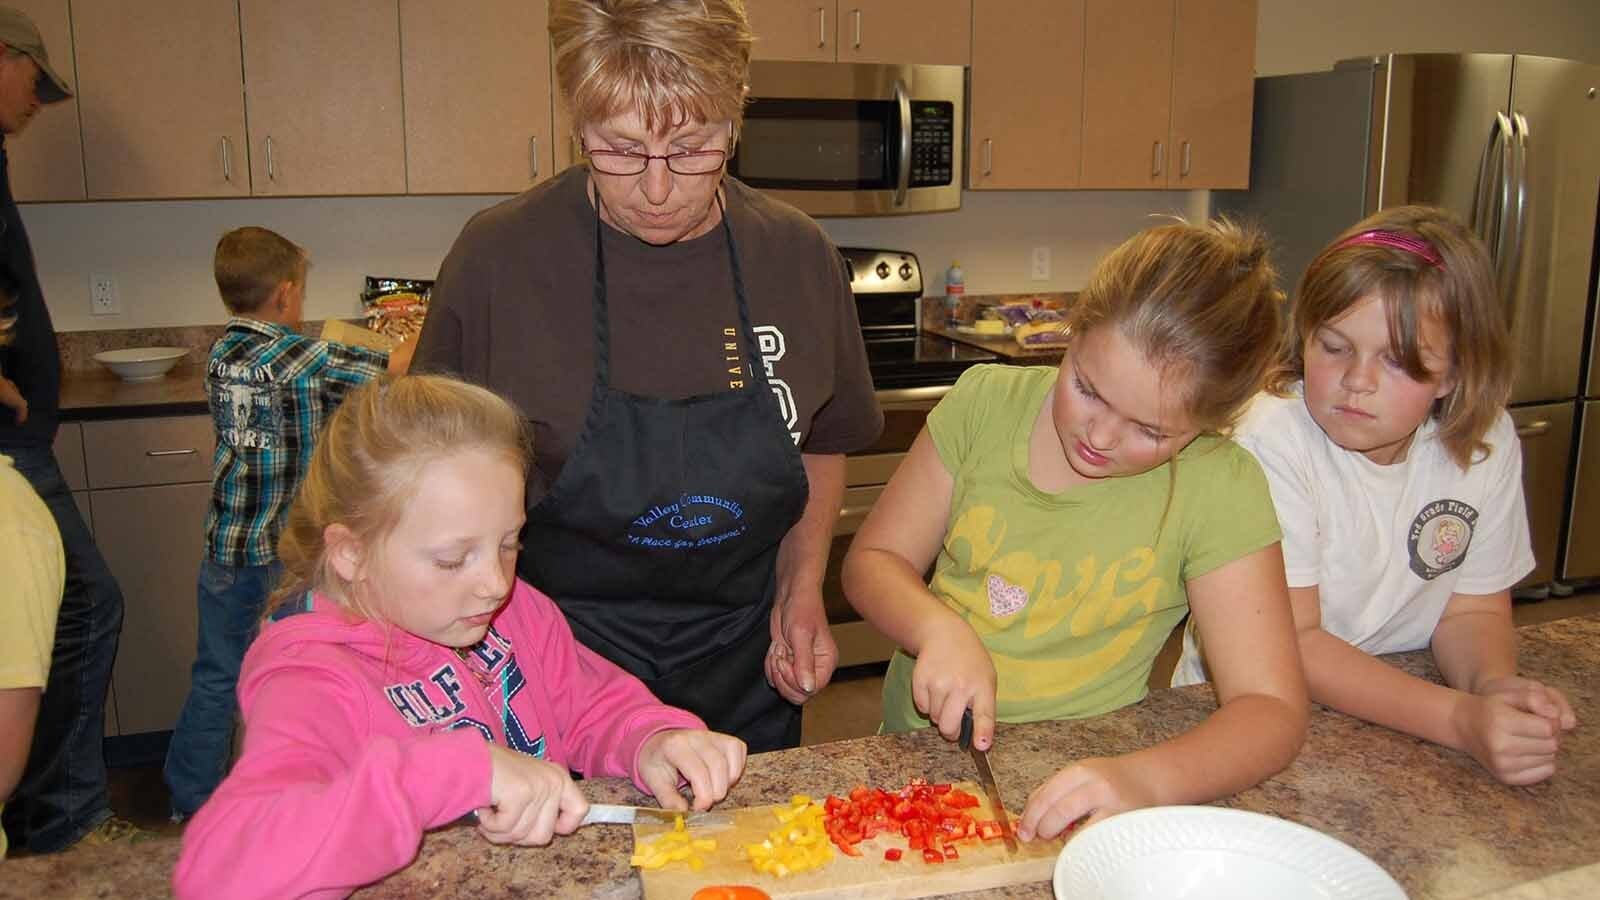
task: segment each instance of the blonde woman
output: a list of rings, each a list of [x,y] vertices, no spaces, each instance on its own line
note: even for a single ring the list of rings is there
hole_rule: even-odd
[[[473,218],[443,263],[415,361],[418,370],[448,370],[503,392],[530,416],[540,453],[527,493],[528,524],[518,573],[556,600],[582,642],[644,680],[657,695],[763,751],[798,744],[801,704],[829,681],[837,654],[822,611],[821,580],[842,494],[844,453],[871,444],[881,428],[848,282],[835,249],[812,220],[725,175],[740,130],[752,38],[739,0],[557,0],[550,21],[558,83],[587,163]]]

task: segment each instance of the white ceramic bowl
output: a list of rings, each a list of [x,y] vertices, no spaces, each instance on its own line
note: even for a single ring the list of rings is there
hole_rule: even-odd
[[[189,353],[188,349],[175,347],[147,347],[105,351],[95,354],[93,359],[109,368],[125,381],[133,382],[153,381],[161,378]]]
[[[1346,844],[1310,828],[1272,816],[1217,807],[1175,806],[1140,809],[1108,818],[1073,837],[1063,849],[1054,871],[1053,888],[1058,900],[1294,900],[1406,900],[1401,886],[1373,861]]]

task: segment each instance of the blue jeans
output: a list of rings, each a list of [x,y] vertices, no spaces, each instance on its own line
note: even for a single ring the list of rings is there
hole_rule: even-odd
[[[241,567],[226,566],[207,559],[201,562],[198,579],[198,643],[189,692],[176,724],[164,765],[164,778],[170,790],[173,816],[185,819],[194,814],[220,784],[229,764],[238,705],[235,691],[243,657],[256,633],[263,606],[282,568],[277,564]]]
[[[110,816],[103,742],[105,706],[123,618],[123,595],[76,507],[50,447],[6,447],[0,450],[13,458],[16,469],[29,481],[51,511],[60,532],[66,561],[64,594],[57,621],[48,680],[41,700],[28,760],[15,794],[4,806],[4,825],[13,847],[25,847],[36,853],[53,852],[71,845]]]

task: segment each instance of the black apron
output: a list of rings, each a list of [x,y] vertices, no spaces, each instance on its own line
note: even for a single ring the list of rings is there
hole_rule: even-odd
[[[674,400],[626,393],[610,386],[608,301],[599,196],[595,193],[595,382],[585,424],[547,495],[529,512],[519,569],[524,578],[555,599],[581,642],[642,680],[662,701],[694,711],[714,730],[737,735],[755,752],[799,745],[801,711],[768,685],[763,670],[776,585],[776,560],[780,542],[803,513],[809,489],[800,454],[775,404],[750,319],[738,254],[725,208],[722,216],[748,376],[742,388]]]

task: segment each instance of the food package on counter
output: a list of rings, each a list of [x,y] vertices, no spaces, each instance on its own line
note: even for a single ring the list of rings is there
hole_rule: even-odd
[[[1066,318],[1058,310],[1031,309],[1026,321],[1016,325],[1012,333],[1017,343],[1024,348],[1058,347],[1065,346],[1069,341],[1069,327]]]
[[[427,312],[433,280],[366,276],[366,285],[361,297],[367,328],[397,341],[403,341],[414,338],[420,331]]]

